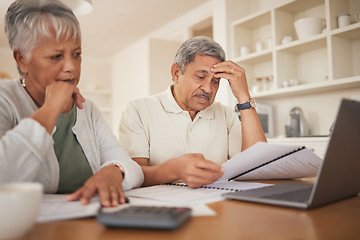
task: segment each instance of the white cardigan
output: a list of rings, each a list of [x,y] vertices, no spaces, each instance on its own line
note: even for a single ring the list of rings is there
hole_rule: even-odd
[[[54,141],[43,126],[29,117],[38,109],[33,100],[21,85],[19,79],[15,80],[0,82],[0,183],[20,181],[33,181],[42,183],[44,185],[45,193],[54,193],[57,191],[59,179],[59,167],[53,146]],[[143,173],[139,165],[133,161],[125,151],[114,135],[102,116],[98,109],[91,101],[85,100],[83,109],[78,109],[76,122],[72,130],[76,136],[88,160],[94,174],[102,167],[112,163],[118,163],[122,165],[125,171],[125,177],[123,181],[123,189],[127,190],[132,188],[141,186],[144,179]]]

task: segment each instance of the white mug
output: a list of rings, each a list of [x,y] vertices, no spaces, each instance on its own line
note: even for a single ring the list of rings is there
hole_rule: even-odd
[[[42,199],[43,185],[39,183],[31,182],[20,182],[18,183],[14,183],[0,184],[0,239],[18,238],[26,234],[34,224],[37,218],[39,212]]]
[[[261,40],[259,40],[258,42],[257,40],[256,47],[256,51],[259,52],[263,50],[263,44]]]
[[[345,26],[350,25],[350,14],[342,14],[338,16],[337,15],[338,28],[341,28]]]
[[[247,46],[241,46],[240,49],[240,56],[242,57],[250,53],[250,48]]]
[[[267,40],[267,48],[270,49],[272,48],[272,39],[270,36]]]

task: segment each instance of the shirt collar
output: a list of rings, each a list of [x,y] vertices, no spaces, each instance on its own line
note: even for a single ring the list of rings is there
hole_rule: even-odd
[[[170,85],[167,90],[160,95],[160,101],[166,112],[171,113],[176,113],[187,112],[182,109],[181,108],[176,101],[172,93],[172,91],[173,85]],[[214,118],[213,105],[214,104],[211,105],[205,109],[197,113],[197,116],[199,116],[199,118],[208,119],[212,119]]]

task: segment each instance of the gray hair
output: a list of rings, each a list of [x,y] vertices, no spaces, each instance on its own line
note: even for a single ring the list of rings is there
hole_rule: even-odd
[[[32,50],[39,46],[43,38],[54,38],[57,40],[62,39],[69,40],[69,39],[81,41],[81,33],[79,23],[72,10],[58,0],[15,0],[10,6],[7,11],[5,18],[5,32],[7,36],[9,44],[12,50],[16,49],[22,52],[29,61],[30,59]]]
[[[218,59],[222,62],[225,61],[226,57],[225,53],[222,47],[218,43],[207,37],[201,36],[197,36],[199,37],[194,37],[187,40],[181,45],[177,52],[175,56],[174,62],[178,65],[182,73],[184,73],[187,64],[193,62],[196,55],[206,56],[210,56]]]

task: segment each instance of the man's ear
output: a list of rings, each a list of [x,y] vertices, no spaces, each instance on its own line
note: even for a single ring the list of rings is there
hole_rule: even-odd
[[[21,72],[25,74],[26,72],[27,74],[27,66],[28,66],[26,57],[25,56],[20,50],[15,49],[13,52],[13,56]]]
[[[178,65],[179,64],[174,63],[171,67],[171,72],[172,78],[175,84],[176,83],[177,83],[179,79],[180,74],[182,74],[181,71],[181,70]]]

